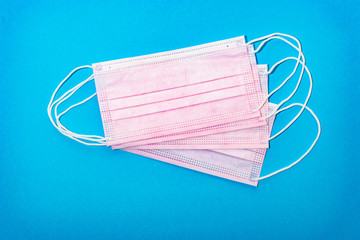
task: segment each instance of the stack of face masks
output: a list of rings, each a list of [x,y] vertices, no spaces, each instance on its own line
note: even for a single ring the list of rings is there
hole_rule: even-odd
[[[306,106],[312,92],[312,77],[306,65],[300,42],[295,38],[285,34],[275,33],[246,43],[244,36],[172,51],[99,63],[74,69],[59,85],[51,98],[48,108],[48,115],[53,125],[64,135],[84,144],[91,145],[104,145],[198,171],[220,177],[257,186],[258,180],[266,178],[291,167],[303,159],[314,146],[320,135],[320,123],[315,114]],[[264,177],[259,176],[270,140],[281,135],[306,109],[313,115],[318,125],[319,129],[316,139],[305,154],[292,164]],[[97,94],[105,136],[77,134],[66,128],[60,121],[61,117],[71,109],[89,100]],[[282,40],[298,52],[298,56],[282,59],[269,70],[266,65],[257,65],[255,54],[261,50],[267,42],[275,39]],[[278,88],[268,94],[268,77],[278,65],[293,59],[296,63],[293,71]],[[95,79],[96,93],[58,114],[58,107],[84,85]],[[66,92],[55,101],[55,95],[72,74],[83,68],[92,68],[94,73],[87,79]],[[301,67],[300,77],[294,91],[279,104],[270,103],[268,99],[288,81],[296,72]],[[295,106],[301,106],[300,112],[281,131],[270,137],[276,114]],[[296,92],[305,71],[309,75],[310,83],[309,92],[303,104],[292,104],[280,109]],[[261,42],[256,50],[253,44],[257,42]],[[297,41],[295,46],[291,41]]]

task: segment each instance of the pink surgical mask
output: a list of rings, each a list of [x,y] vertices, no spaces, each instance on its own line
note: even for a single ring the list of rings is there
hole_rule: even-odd
[[[230,131],[198,137],[188,138],[170,141],[167,141],[151,144],[128,147],[124,149],[221,149],[254,148],[268,148],[268,125],[253,127],[247,127],[246,122],[250,120],[244,120],[242,125],[238,122],[243,128],[240,130]],[[259,68],[259,72],[256,71],[258,82],[260,75],[261,88],[263,99],[268,93],[268,79],[266,74],[267,68],[266,64],[256,67]],[[268,107],[267,103],[262,107],[261,112],[262,116],[266,116],[268,113]],[[117,144],[113,149],[121,149]],[[126,147],[126,144],[121,145]],[[138,143],[143,141],[135,142]]]
[[[256,90],[252,70],[243,37],[157,54],[95,64],[93,66],[98,99],[108,146],[166,135],[253,118],[260,116],[260,111],[253,111],[259,104],[259,94]]]

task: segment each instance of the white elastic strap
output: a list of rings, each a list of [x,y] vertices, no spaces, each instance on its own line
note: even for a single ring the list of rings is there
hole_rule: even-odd
[[[83,82],[77,85],[63,94],[60,98],[54,101],[54,98],[56,94],[60,88],[71,75],[78,70],[79,70],[88,66],[85,66],[74,69],[62,82],[61,82],[54,92],[51,99],[47,110],[49,118],[54,127],[60,131],[59,127],[57,126],[53,120],[52,115],[52,109],[55,104],[65,97],[71,93],[72,93],[77,90],[77,89],[88,81],[91,77],[86,80]]]
[[[64,93],[61,97],[56,100],[51,104],[50,109],[51,111],[54,107],[55,119],[56,119],[57,115],[57,107],[63,102],[73,95],[77,90],[88,82],[92,80],[93,78],[93,76],[90,76],[88,79],[80,83],[68,91]],[[59,122],[56,122],[56,127],[60,132],[62,129],[61,125],[59,125]],[[54,106],[54,104],[55,105],[55,109]]]
[[[57,127],[54,122],[50,113],[52,112],[50,111],[53,105],[54,99],[56,94],[64,83],[68,80],[69,77],[77,71],[81,69],[88,68],[90,67],[91,69],[91,66],[84,65],[86,66],[82,66],[78,67],[71,71],[65,79],[61,81],[55,90],[52,95],[47,109],[49,118],[51,122],[54,126],[55,127]],[[69,90],[63,94],[63,96],[67,95],[70,92],[77,87],[75,85],[75,87]],[[55,101],[56,102],[59,100]]]
[[[57,109],[59,105],[69,98],[80,88],[87,83],[94,79],[92,75],[87,79],[66,92],[58,99],[54,101],[55,96],[64,83],[76,72],[81,69],[88,68],[93,68],[87,65],[76,68],[68,74],[68,75],[65,79],[61,81],[57,88],[55,90],[51,98],[47,109],[49,118],[51,122],[58,131],[64,135],[74,140],[86,145],[90,145],[101,146],[106,145],[105,143],[106,139],[104,137],[95,135],[89,135],[79,134],[72,132],[62,125],[60,120],[61,116],[67,112],[74,107],[84,103],[89,100],[96,95],[96,93],[92,95],[84,100],[78,103],[73,105],[59,115],[57,113]],[[54,112],[56,123],[55,122],[52,115],[52,110],[54,107]]]
[[[263,118],[266,119],[267,119],[273,116],[280,107],[286,102],[292,98],[292,97],[297,91],[299,87],[302,80],[304,71],[302,70],[306,68],[306,67],[304,62],[300,61],[299,63],[302,65],[302,69],[300,74],[299,79],[293,91],[288,97],[281,101],[273,111],[267,116]],[[287,57],[274,64],[268,72],[267,70],[267,74],[271,74],[279,65],[289,60],[298,60],[297,58],[293,57]],[[267,96],[269,97],[271,96],[273,92],[277,91],[279,89],[285,84],[288,79],[286,79],[281,85],[270,94]],[[303,104],[306,105],[306,103]],[[265,99],[265,101],[264,104],[266,101]]]
[[[300,41],[296,38],[290,35],[279,33],[275,33],[256,39],[255,39],[247,43],[247,44],[251,44],[258,41],[264,40],[258,47],[254,52],[255,53],[259,52],[263,47],[266,43],[274,39],[278,39],[283,41],[293,48],[299,52],[296,65],[295,65],[294,69],[290,75],[285,79],[281,85],[280,85],[264,98],[263,102],[255,109],[253,111],[255,112],[260,110],[266,102],[268,99],[270,97],[276,92],[284,86],[291,77],[295,74],[299,64],[300,64],[301,59],[302,57],[304,65],[301,70],[301,72],[296,86],[292,93],[279,104],[278,105],[276,109],[274,109],[273,113],[267,116],[265,119],[269,118],[274,115],[274,112],[279,108],[293,96],[296,92],[301,82],[304,71],[305,60],[305,56],[303,55]],[[276,35],[285,36],[290,38],[296,41],[298,45],[298,47],[297,47],[289,41],[281,37],[275,36]],[[285,59],[281,60],[271,68],[272,70],[267,72],[269,73],[268,74],[272,72],[274,68],[278,66]]]
[[[312,76],[307,66],[303,65],[304,66],[309,78],[309,89],[308,94],[303,104],[301,105],[303,106],[296,116],[281,130],[277,133],[275,134],[271,137],[263,141],[269,141],[275,138],[285,131],[287,129],[298,119],[305,109],[306,106],[311,96],[313,84]],[[283,61],[292,60],[296,60],[296,58],[294,57],[289,57],[282,60]],[[276,114],[282,111],[283,110],[276,110],[276,111],[269,115],[271,115],[271,116]],[[302,62],[299,63],[303,64]],[[278,109],[277,107],[276,109]]]
[[[97,146],[101,146],[105,145],[105,142],[101,136],[90,135],[86,135],[76,134],[72,132],[67,129],[60,123],[58,119],[56,109],[55,112],[55,116],[57,123],[57,124],[56,128],[64,135],[74,140],[87,145]],[[90,78],[79,84],[72,89],[66,93],[52,104],[52,106],[53,106],[55,102],[59,102],[56,107],[66,99],[68,98],[74,93],[82,86],[90,80],[92,80],[92,75]],[[75,105],[80,105],[80,104],[85,102],[86,101],[82,101],[79,103]],[[89,101],[89,98],[85,99]],[[94,138],[99,138],[97,139],[92,139]],[[86,141],[90,141],[90,143],[88,142]]]
[[[79,84],[74,88],[65,93],[64,95],[52,103],[51,108],[50,106],[50,111],[55,103],[60,101],[61,100],[66,96],[70,96],[68,95],[67,94],[71,92],[71,95],[77,90],[79,85],[83,85],[84,83]],[[61,133],[66,136],[70,137],[69,134],[65,131],[64,130],[65,127],[61,127],[63,126],[57,119],[55,126],[58,130]],[[74,137],[79,137],[86,138],[82,135],[76,134],[80,136],[76,136],[72,137],[71,138],[75,140]],[[57,118],[56,113],[55,114],[55,118]],[[103,137],[98,137],[101,138]],[[91,140],[93,139],[88,139]],[[87,136],[86,134],[85,136]],[[85,140],[87,139],[83,139]]]
[[[58,106],[63,102],[72,96],[77,90],[88,82],[92,80],[93,80],[93,76],[90,76],[88,79],[82,82],[73,88],[70,93],[65,96],[64,95],[61,97],[56,101],[53,104],[56,102],[58,102],[57,103],[54,109],[54,113],[57,126],[61,129],[58,129],[59,131],[63,133],[65,132],[72,135],[72,136],[86,140],[93,140],[93,138],[102,140],[103,138],[104,137],[93,135],[87,135],[77,134],[68,130],[66,127],[61,124],[60,119],[61,116],[58,116],[57,111]],[[76,106],[81,104],[90,99],[88,98],[87,97],[86,101],[82,101],[74,105],[76,105]],[[92,97],[96,95],[97,94],[93,94]]]
[[[281,107],[284,103],[291,99],[292,97],[296,92],[301,82],[303,76],[304,70],[304,65],[306,65],[305,61],[305,57],[302,52],[300,47],[298,48],[290,42],[283,38],[279,37],[271,37],[260,44],[260,46],[255,50],[258,51],[263,47],[267,42],[273,39],[279,39],[285,42],[299,52],[299,54],[298,58],[296,58],[297,61],[293,71],[292,72],[282,83],[267,96],[255,111],[259,110],[266,102],[270,96],[271,96],[285,85],[292,76],[296,73],[298,66],[301,62],[302,57],[303,61],[301,72],[295,88],[290,95],[278,104],[276,109],[274,109],[273,113],[267,116],[266,118],[270,118],[277,109]],[[287,58],[285,58],[276,63],[267,73],[270,74],[272,73],[274,69],[278,67],[281,63],[285,62]]]
[[[51,119],[52,123],[53,121],[51,114],[51,110],[55,103],[58,102],[62,103],[65,97],[66,99],[69,97],[77,90],[82,86],[93,79],[93,76],[90,76],[89,78],[71,89],[64,94],[58,99],[52,103],[48,109],[48,114],[50,114]],[[95,141],[91,138],[88,139],[87,137],[91,137],[93,136],[74,134],[68,133],[61,128],[61,127],[56,124],[55,125],[55,126],[62,134],[71,138],[79,142],[89,145],[99,145],[98,142],[101,140],[95,140],[96,144],[84,142],[84,141],[78,139],[76,138],[80,138],[84,140],[88,140],[92,142],[94,142]],[[102,138],[104,137],[96,136],[98,138]],[[101,145],[104,145],[103,141],[100,142],[102,143]]]
[[[253,180],[262,180],[268,178],[277,174],[284,171],[289,169],[300,162],[304,157],[308,155],[308,154],[313,148],[318,140],[320,136],[321,130],[321,126],[320,122],[318,118],[314,113],[309,107],[305,106],[306,110],[308,110],[314,118],[316,120],[318,127],[318,131],[317,135],[315,139],[307,151],[297,160],[288,166],[280,169],[270,174],[266,175],[262,177],[254,178],[251,179]],[[295,106],[300,106],[304,107],[304,104],[294,103],[280,110],[279,109],[279,113],[288,109]]]

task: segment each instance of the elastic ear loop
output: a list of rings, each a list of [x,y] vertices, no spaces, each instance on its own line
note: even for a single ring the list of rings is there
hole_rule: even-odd
[[[54,101],[54,97],[64,83],[77,71],[81,69],[88,68],[93,68],[87,65],[76,68],[68,74],[68,75],[65,79],[61,81],[57,88],[55,90],[50,100],[48,107],[48,115],[50,120],[53,125],[59,132],[68,137],[74,140],[87,145],[101,145],[101,146],[105,145],[105,138],[101,136],[93,135],[89,135],[77,134],[70,131],[65,127],[61,123],[59,119],[61,117],[57,116],[57,107],[64,101],[70,97],[81,87],[85,84],[93,79],[93,74],[87,79],[66,92],[58,99]],[[75,104],[76,106],[82,104],[96,95],[96,93],[77,104]],[[52,109],[56,103],[55,110],[56,124],[54,121],[52,115]],[[94,142],[96,143],[91,143],[80,140],[81,139]],[[70,110],[74,105],[70,109],[64,110],[66,111]]]
[[[84,139],[88,139],[97,138],[101,139],[104,137],[93,135],[87,135],[77,134],[70,131],[64,126],[61,123],[57,114],[57,109],[60,104],[69,98],[81,87],[90,81],[93,80],[93,76],[91,75],[88,79],[75,86],[74,88],[67,92],[58,99],[52,104],[52,106],[56,103],[57,103],[54,109],[54,113],[56,121],[57,126],[61,129],[58,130],[62,131],[67,132],[77,137],[84,137]],[[96,95],[96,93],[92,95],[92,97]]]
[[[309,78],[309,89],[308,94],[303,104],[303,106],[301,110],[298,113],[284,128],[274,135],[268,139],[264,140],[265,141],[269,141],[275,138],[285,131],[286,130],[298,119],[305,109],[306,106],[311,96],[313,84],[312,76],[307,66],[305,66],[300,60],[300,63],[304,66]],[[294,57],[289,57],[280,61],[279,64],[285,61],[290,60],[296,60],[296,58]],[[282,111],[283,110],[276,110],[270,115],[274,115]],[[274,68],[276,64],[270,69],[270,73]],[[265,119],[269,117],[264,118]]]
[[[256,110],[260,110],[261,108],[266,102],[270,96],[271,96],[286,84],[291,77],[296,73],[298,66],[301,62],[301,57],[303,60],[303,62],[301,71],[297,84],[294,89],[292,93],[286,98],[279,103],[274,111],[266,117],[266,119],[274,115],[274,112],[279,108],[286,102],[291,99],[294,94],[296,93],[298,88],[300,84],[304,73],[305,57],[302,52],[300,47],[298,48],[290,42],[283,38],[279,37],[273,37],[268,39],[259,45],[260,46],[256,49],[255,53],[261,50],[265,44],[273,39],[279,39],[285,42],[299,52],[299,54],[298,58],[293,58],[297,60],[297,62],[291,74],[275,89],[266,97]],[[273,66],[267,74],[271,74],[275,68],[285,60],[283,59],[282,59]]]
[[[253,109],[253,112],[259,111],[261,109],[268,99],[271,96],[286,84],[289,79],[295,74],[299,64],[300,64],[301,60],[299,59],[303,58],[303,63],[304,63],[296,86],[292,93],[289,96],[279,103],[277,107],[272,113],[262,119],[266,119],[269,118],[275,114],[276,110],[277,110],[295,94],[301,82],[304,71],[305,60],[305,56],[303,54],[301,49],[301,45],[300,41],[296,38],[292,36],[284,34],[276,33],[257,39],[255,39],[247,43],[248,44],[261,40],[265,38],[269,39],[264,40],[254,52],[255,53],[259,52],[263,47],[266,43],[274,39],[278,39],[283,41],[293,48],[299,52],[299,55],[297,59],[296,58],[297,62],[291,74],[284,80],[282,84],[281,84],[269,94],[267,96],[259,106],[255,109]],[[272,36],[276,34],[285,36],[289,37],[293,39],[297,42],[299,47],[297,47],[293,44],[287,40],[281,37],[276,37],[278,36],[272,37]],[[280,64],[286,60],[282,59],[272,67],[270,71],[266,72],[269,74]],[[271,37],[268,38],[268,36],[271,36]]]
[[[308,153],[312,150],[319,138],[321,133],[321,126],[320,122],[318,118],[312,110],[308,107],[298,103],[295,103],[285,107],[278,111],[278,113],[279,113],[288,109],[295,106],[300,106],[304,107],[309,111],[316,121],[318,126],[318,131],[317,135],[315,139],[307,151],[297,160],[288,166],[280,169],[274,172],[269,174],[262,177],[255,178],[251,178],[251,180],[262,180],[268,178],[286,170],[287,170],[299,163],[304,157],[308,155]]]
[[[71,72],[69,74],[63,81],[61,81],[57,88],[55,90],[50,100],[47,110],[49,118],[54,127],[60,131],[59,127],[57,126],[53,120],[52,116],[51,111],[55,103],[59,102],[60,100],[70,93],[77,89],[78,89],[78,87],[83,85],[89,78],[83,82],[74,87],[66,92],[58,99],[54,101],[53,101],[56,94],[63,84],[67,81],[69,77],[77,71],[81,69],[91,67],[89,66],[82,66],[75,69]]]
[[[51,121],[55,127],[56,128],[61,132],[61,128],[56,124],[54,123],[52,118],[51,111],[54,105],[58,102],[62,103],[64,99],[66,96],[66,100],[68,98],[77,90],[82,86],[88,82],[92,80],[93,80],[93,76],[91,75],[88,79],[80,83],[71,89],[64,93],[61,97],[50,104],[49,103],[48,110],[48,114]],[[55,114],[56,116],[56,113]]]
[[[105,141],[101,139],[104,138],[99,136],[93,135],[86,135],[76,134],[70,131],[65,127],[62,125],[58,118],[56,108],[55,111],[55,116],[58,127],[58,130],[64,135],[70,138],[84,144],[91,145],[104,145]],[[58,105],[73,94],[80,86],[78,86],[65,98],[62,97],[58,100],[61,100],[59,104],[55,107],[58,107]],[[92,143],[84,142],[85,141],[95,142],[96,143]],[[82,85],[87,82],[84,82],[80,85]]]
[[[101,139],[103,139],[103,137],[94,135],[86,135],[76,134],[70,131],[62,125],[58,118],[57,113],[55,108],[55,115],[56,121],[59,126],[57,126],[57,129],[64,135],[74,140],[84,144],[89,145],[101,146],[105,145],[105,141]],[[65,98],[65,94],[60,98],[55,102],[59,102],[56,107],[62,102],[71,96],[77,90],[88,81],[85,81],[73,88],[71,92]],[[96,143],[91,143],[83,141],[84,140],[95,142]],[[95,96],[95,94],[94,93],[91,97]],[[83,103],[84,101],[80,102]],[[79,105],[80,103],[76,104]],[[91,80],[93,79],[88,79]],[[87,100],[89,99],[88,97]],[[95,139],[98,138],[100,139]]]
[[[103,140],[95,140],[91,138],[93,137],[102,138],[104,137],[96,136],[92,136],[76,134],[71,134],[72,132],[64,130],[59,126],[56,125],[55,127],[57,128],[59,132],[68,137],[79,142],[89,145],[98,145],[100,144],[93,144],[82,141],[76,138],[81,138],[84,140],[86,140],[98,142],[103,143],[100,145],[103,145],[105,144],[101,141]],[[86,80],[65,93],[59,99],[52,103],[48,111],[48,114],[50,111],[50,116],[52,121],[51,113],[51,109],[55,103],[64,100],[65,96],[69,97],[77,90],[86,83],[93,79],[92,75],[91,77],[90,77]],[[88,137],[83,137],[86,136]]]
[[[56,112],[57,106],[63,102],[65,100],[71,96],[82,86],[93,79],[93,76],[90,76],[88,79],[80,83],[71,89],[66,92],[58,99],[53,102],[52,103],[48,109],[49,118],[50,116],[52,121],[52,118],[51,111],[55,104],[58,103],[56,106],[55,111],[55,118],[56,116]],[[61,132],[62,129],[64,128],[60,128],[62,127],[57,125],[59,125],[58,121],[55,125],[56,128]]]
[[[91,96],[80,102],[70,107],[61,114],[59,116],[57,113],[57,107],[64,101],[70,97],[79,88],[83,85],[89,81],[84,81],[80,86],[76,86],[76,90],[75,88],[70,94],[65,97],[61,97],[61,98],[57,100],[61,100],[56,104],[54,111],[55,118],[57,124],[60,129],[58,129],[61,133],[69,137],[71,136],[77,138],[75,139],[79,139],[101,143],[99,144],[104,145],[105,141],[103,137],[94,135],[85,135],[73,133],[73,132],[68,130],[65,126],[62,125],[60,119],[62,115],[63,115],[72,108],[81,104],[89,100],[97,94],[95,93],[91,95]],[[80,140],[82,144],[84,142]],[[76,140],[73,138],[72,138],[72,139]]]

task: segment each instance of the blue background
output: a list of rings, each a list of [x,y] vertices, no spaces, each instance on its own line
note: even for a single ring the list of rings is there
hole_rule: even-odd
[[[0,5],[0,125],[0,239],[242,239],[359,239],[359,138],[359,21],[360,1],[109,1],[19,1],[1,0]],[[322,123],[323,131],[320,140],[312,152],[300,164],[288,171],[261,182],[257,188],[189,170],[109,148],[84,146],[59,134],[49,122],[46,112],[48,101],[57,84],[74,68],[81,65],[175,49],[243,35],[249,40],[274,32],[281,32],[295,35],[301,40],[308,65],[313,74],[314,90],[309,105],[317,114]],[[290,163],[304,152],[316,135],[316,123],[306,112],[288,131],[272,142],[264,163],[263,174],[273,171]],[[63,117],[66,125],[78,132],[103,134],[96,98]],[[272,64],[286,56],[297,56],[295,52],[280,41],[272,41],[258,55],[258,62]],[[291,71],[294,63],[287,63],[277,69],[270,79],[270,88],[274,89]],[[276,104],[290,93],[296,82],[294,78],[270,100]],[[277,116],[275,131],[279,129],[296,114],[297,108]],[[308,88],[308,78],[304,78],[301,88],[291,102],[303,102]],[[91,70],[83,70],[64,86],[68,89],[91,74]],[[73,103],[96,90],[91,84],[71,99]]]

